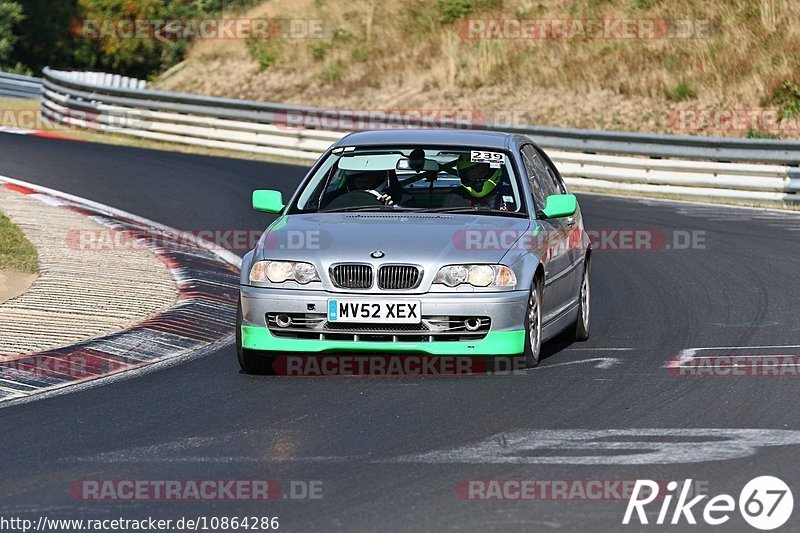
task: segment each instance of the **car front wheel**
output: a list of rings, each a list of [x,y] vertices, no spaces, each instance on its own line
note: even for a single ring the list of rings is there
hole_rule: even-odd
[[[576,341],[586,341],[589,337],[590,313],[590,299],[591,295],[590,284],[591,262],[587,257],[585,264],[580,288],[579,303],[579,311],[574,330],[574,337]]]
[[[542,326],[541,322],[542,314],[542,294],[540,285],[538,281],[535,281],[530,293],[525,322],[526,336],[525,340],[524,353],[525,361],[527,367],[532,368],[538,366],[540,360],[540,356],[542,333]]]

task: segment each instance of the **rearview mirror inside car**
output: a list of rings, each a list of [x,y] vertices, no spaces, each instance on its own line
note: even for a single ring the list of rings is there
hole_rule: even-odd
[[[339,170],[354,171],[383,171],[394,170],[398,162],[402,156],[397,154],[373,154],[369,155],[357,155],[343,156],[338,163]]]
[[[396,170],[414,170],[419,172],[424,171],[440,171],[440,165],[437,161],[430,159],[423,159],[415,160],[404,158],[397,161]]]
[[[267,213],[280,213],[284,206],[281,192],[274,190],[254,190],[252,197],[252,203],[254,210]]]
[[[574,194],[557,194],[548,196],[544,208],[540,212],[543,218],[550,219],[570,216],[574,215],[577,209],[577,200]]]

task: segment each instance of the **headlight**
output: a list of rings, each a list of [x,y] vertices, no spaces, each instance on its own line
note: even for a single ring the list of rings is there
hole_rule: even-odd
[[[311,263],[295,263],[293,271],[293,277],[299,284],[306,284],[312,281],[318,281],[319,279],[316,269]]]
[[[513,271],[509,267],[502,265],[450,265],[441,268],[435,277],[433,283],[439,283],[447,286],[452,287],[465,283],[479,287],[486,287],[490,286],[501,287],[511,287],[516,285],[516,277]]]
[[[448,286],[452,287],[466,282],[468,275],[468,266],[454,265],[452,266],[448,266],[441,268],[434,279],[434,283],[442,283]]]
[[[267,279],[272,282],[277,283],[281,283],[292,278],[293,268],[294,270],[294,264],[289,262],[269,262],[267,265],[265,270]]]
[[[470,267],[468,271],[467,283],[475,286],[484,287],[489,286],[493,281],[495,276],[495,272],[492,266],[486,265],[476,265]]]
[[[303,262],[269,261],[259,261],[254,264],[250,273],[250,282],[262,282],[269,281],[275,283],[282,283],[286,281],[295,281],[301,284],[306,284],[312,281],[319,281],[320,279],[316,270],[312,264]]]

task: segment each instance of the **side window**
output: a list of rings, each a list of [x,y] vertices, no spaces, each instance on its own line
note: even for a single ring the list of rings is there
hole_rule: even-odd
[[[521,150],[523,161],[532,192],[535,209],[543,209],[547,198],[550,194],[556,194],[558,190],[548,171],[548,169],[544,159],[540,156],[532,145],[525,145]]]
[[[541,151],[537,149],[537,153],[539,157],[546,169],[549,179],[556,194],[567,194],[567,190],[566,186],[557,170],[552,165],[547,158]]]
[[[552,167],[548,166],[547,169],[550,176],[554,184],[557,194],[567,194],[566,186],[561,177],[556,172]]]

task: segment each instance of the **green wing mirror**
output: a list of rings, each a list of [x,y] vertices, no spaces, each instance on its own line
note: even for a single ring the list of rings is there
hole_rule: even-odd
[[[577,200],[574,194],[557,194],[548,196],[544,209],[541,210],[540,215],[547,219],[560,218],[574,215],[577,209]]]
[[[284,206],[281,192],[274,190],[254,190],[252,197],[252,203],[254,210],[267,213],[279,213],[283,210]]]

